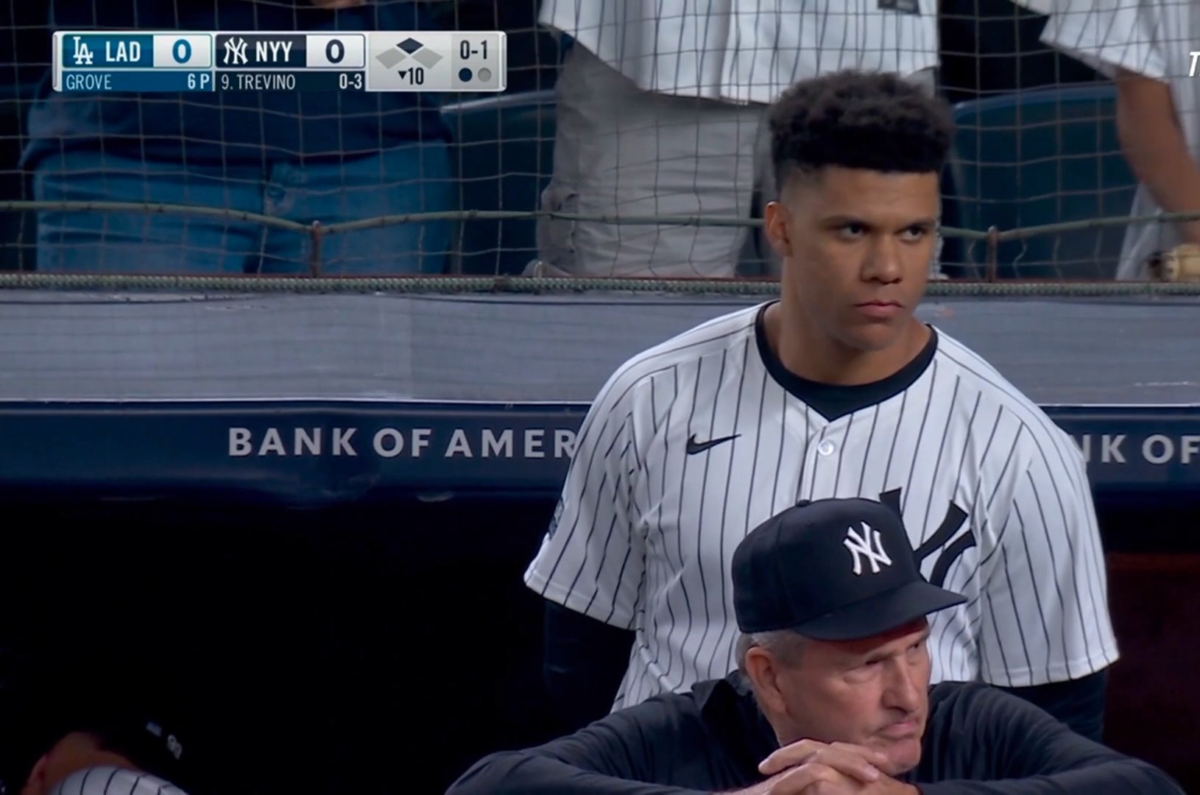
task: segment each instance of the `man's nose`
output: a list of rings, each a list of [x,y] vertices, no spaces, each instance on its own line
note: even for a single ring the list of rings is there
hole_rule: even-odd
[[[920,706],[920,700],[922,685],[919,667],[911,664],[908,660],[900,659],[894,661],[889,666],[887,686],[885,692],[886,706],[892,708],[910,712],[916,711]]]
[[[875,281],[885,283],[892,283],[899,281],[902,271],[900,243],[891,235],[876,235],[863,266],[862,275],[864,281]]]

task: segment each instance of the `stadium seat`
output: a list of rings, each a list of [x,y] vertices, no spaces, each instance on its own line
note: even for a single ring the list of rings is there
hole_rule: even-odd
[[[452,164],[457,176],[461,210],[535,211],[540,205],[540,195],[550,177],[555,133],[555,98],[552,90],[500,95],[445,105],[442,113],[453,135]],[[464,221],[454,238],[458,249],[452,254],[453,272],[481,275],[519,274],[536,255],[536,222],[532,219]]]
[[[1112,84],[1097,84],[1023,92],[957,104],[954,110],[958,130],[946,181],[950,211],[946,224],[984,231],[993,226],[1000,230],[1129,214],[1137,182],[1120,151],[1115,122],[1115,90]],[[1041,236],[1003,243],[999,248],[997,275],[1001,278],[1056,278],[1079,279],[1110,278],[1114,275],[1126,227],[1122,226]],[[975,277],[982,274],[988,257],[985,244],[949,240],[944,260],[948,274]]]

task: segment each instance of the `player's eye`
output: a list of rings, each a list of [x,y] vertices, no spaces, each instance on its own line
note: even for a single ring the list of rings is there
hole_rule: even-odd
[[[921,239],[928,233],[928,229],[923,226],[910,226],[902,232],[902,238],[910,243]]]
[[[862,236],[866,233],[866,226],[859,223],[849,222],[841,225],[838,229],[839,234],[843,237],[849,239],[856,239]]]

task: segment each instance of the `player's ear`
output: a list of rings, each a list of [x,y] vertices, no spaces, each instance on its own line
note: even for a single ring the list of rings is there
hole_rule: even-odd
[[[792,257],[792,247],[789,228],[790,214],[787,208],[777,201],[772,201],[767,203],[764,209],[764,225],[766,237],[772,248],[780,257],[787,258]]]
[[[786,704],[781,688],[780,677],[783,672],[779,660],[766,649],[760,646],[754,646],[747,650],[744,663],[745,674],[752,684],[759,702],[763,709],[769,714],[786,714]]]

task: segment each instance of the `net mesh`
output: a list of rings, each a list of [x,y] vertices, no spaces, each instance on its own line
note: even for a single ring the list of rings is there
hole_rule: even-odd
[[[447,289],[447,278],[480,276],[464,284],[512,287],[509,276],[549,277],[528,289],[546,289],[567,279],[652,278],[655,289],[670,289],[679,277],[714,280],[774,279],[778,266],[761,235],[761,207],[774,196],[763,141],[762,106],[797,76],[847,66],[898,70],[932,86],[954,105],[958,136],[944,178],[942,276],[965,280],[1110,280],[1116,277],[1127,232],[1145,221],[1160,248],[1172,241],[1153,215],[1130,217],[1137,183],[1117,132],[1114,82],[1080,41],[1076,52],[1063,52],[1070,25],[1053,48],[1042,40],[1056,0],[901,0],[815,4],[761,3],[762,8],[698,17],[693,4],[558,0],[381,1],[333,11],[339,0],[177,0],[173,2],[57,0],[44,4],[0,0],[9,44],[0,55],[0,269],[18,273],[7,285],[127,284],[187,284],[187,277],[247,276],[409,278],[431,290]],[[88,97],[48,92],[51,30],[501,30],[507,34],[508,90],[502,94],[378,94],[249,92]],[[1188,3],[1110,0],[1105,15],[1158,14],[1158,27],[1137,19],[1123,44],[1143,63],[1166,59],[1170,76],[1185,75],[1186,32],[1169,18]],[[1097,5],[1057,0],[1061,16],[1082,18]]]

